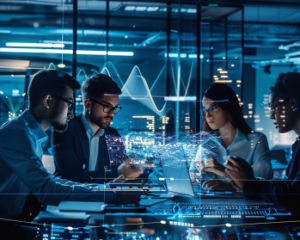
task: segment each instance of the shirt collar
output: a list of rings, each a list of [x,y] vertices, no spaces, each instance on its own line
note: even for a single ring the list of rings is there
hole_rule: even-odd
[[[32,133],[36,139],[37,141],[41,141],[47,139],[48,137],[48,136],[41,126],[35,118],[31,113],[30,111],[26,110],[25,110],[21,116],[22,117],[23,117],[28,124]]]
[[[247,141],[249,141],[249,140],[246,134],[245,134],[241,131],[238,129],[237,128],[237,133],[234,140],[235,141],[243,140],[243,139]]]
[[[83,113],[81,116],[81,119],[86,132],[88,134],[92,137],[94,136],[94,131],[93,130],[90,124],[87,120],[85,116],[84,115]],[[95,137],[103,136],[104,132],[104,129],[101,129],[101,131],[97,131],[99,132],[95,135]]]

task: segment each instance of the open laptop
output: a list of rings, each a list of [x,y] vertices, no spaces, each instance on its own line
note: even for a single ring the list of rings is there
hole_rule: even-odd
[[[193,183],[190,176],[188,163],[186,160],[178,159],[175,160],[171,158],[165,158],[163,169],[168,191],[170,194],[174,194],[175,196],[190,197],[219,197],[217,198],[224,197],[234,197],[232,198],[239,197],[237,198],[243,197],[243,193],[229,192],[210,192],[202,189],[201,185],[203,184],[205,180],[198,183]]]

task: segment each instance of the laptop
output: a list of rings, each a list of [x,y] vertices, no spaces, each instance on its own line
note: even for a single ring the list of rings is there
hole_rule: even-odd
[[[193,183],[189,172],[189,168],[188,163],[184,158],[184,153],[177,155],[182,157],[177,157],[177,159],[167,158],[164,159],[164,165],[163,167],[165,179],[168,191],[170,194],[174,194],[175,196],[188,197],[205,197],[203,198],[210,197],[208,198],[216,197],[220,198],[221,197],[229,197],[238,198],[243,197],[243,193],[221,191],[211,192],[202,189],[203,180],[199,183]]]

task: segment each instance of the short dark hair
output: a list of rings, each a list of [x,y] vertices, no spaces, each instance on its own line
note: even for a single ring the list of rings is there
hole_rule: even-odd
[[[281,95],[285,98],[295,98],[300,99],[299,88],[300,90],[300,73],[296,72],[286,72],[288,73],[283,73],[279,74],[279,75],[276,82],[274,86],[270,87],[270,92],[273,93],[277,93]]]
[[[118,95],[123,94],[121,90],[115,82],[109,76],[102,74],[98,74],[86,80],[82,83],[81,92],[82,90],[82,98],[83,100],[90,99],[97,99],[102,98],[104,94],[113,94]]]
[[[80,90],[80,85],[73,77],[66,73],[61,71],[53,70],[41,70],[34,75],[31,81],[28,89],[29,107],[32,109],[36,107],[44,97],[45,95],[50,94],[61,96],[67,92],[66,86],[71,87],[73,91]]]
[[[229,118],[232,125],[237,128],[241,131],[246,134],[251,133],[252,129],[249,127],[244,118],[242,110],[239,104],[239,102],[235,92],[234,92],[232,88],[227,85],[220,83],[215,83],[209,87],[204,91],[203,96],[204,98],[204,96],[215,101],[220,101],[216,103],[227,113],[227,115]],[[203,125],[203,131],[212,131],[207,122],[204,118]]]

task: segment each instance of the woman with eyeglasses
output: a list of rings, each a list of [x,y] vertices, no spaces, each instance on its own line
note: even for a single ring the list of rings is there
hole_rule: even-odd
[[[269,182],[271,181],[254,181],[253,176],[248,174],[251,170],[244,164],[245,160],[237,157],[228,158],[228,163],[226,166],[226,172],[237,188],[243,190],[245,195],[258,197],[267,201],[272,202],[276,205],[298,207],[300,199],[300,118],[300,74],[296,72],[289,72],[280,74],[274,86],[270,88],[269,103],[271,114],[270,118],[274,120],[273,122],[279,133],[285,133],[293,131],[298,135],[295,142],[292,146],[292,158],[286,170],[287,179],[284,181]]]
[[[245,121],[243,115],[238,99],[234,91],[227,85],[219,83],[215,83],[207,88],[203,94],[202,105],[200,112],[203,119],[203,131],[210,134],[220,136],[222,140],[217,153],[217,157],[205,160],[201,160],[199,171],[203,173],[208,172],[212,172],[217,175],[217,178],[226,178],[225,168],[223,165],[223,159],[225,156],[232,155],[243,158],[252,167],[255,177],[258,177],[266,179],[271,179],[273,174],[269,156],[270,153],[266,136],[264,134],[252,131]],[[210,180],[204,183],[202,187],[207,190],[214,190],[218,191],[225,190],[235,190],[228,181]]]

